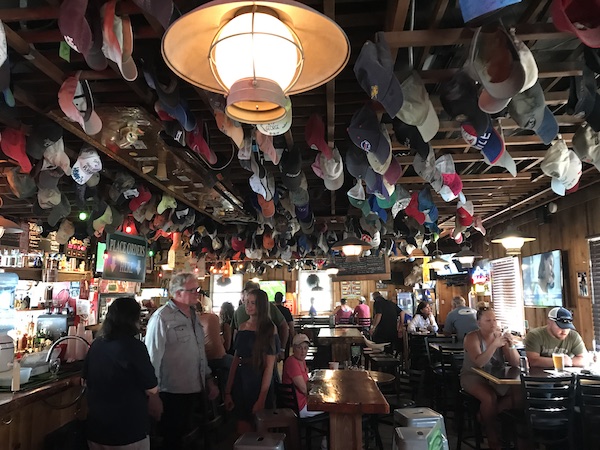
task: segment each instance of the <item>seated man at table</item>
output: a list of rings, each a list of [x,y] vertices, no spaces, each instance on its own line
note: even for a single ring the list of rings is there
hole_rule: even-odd
[[[308,338],[305,334],[299,333],[293,337],[293,353],[285,360],[282,378],[283,384],[293,384],[296,390],[296,394],[298,405],[298,409],[300,418],[312,417],[323,413],[323,411],[307,411],[307,402],[308,390],[307,386],[308,376],[308,369],[306,363],[306,358],[310,342]]]
[[[335,324],[350,324],[350,319],[353,313],[352,307],[348,307],[346,298],[342,298],[340,302],[341,303],[340,307],[336,310],[335,315]]]
[[[561,307],[555,307],[548,312],[547,325],[531,330],[525,337],[525,347],[530,367],[553,367],[552,353],[560,353],[564,354],[564,365],[581,367],[586,364],[587,354],[584,343],[580,335],[575,330],[573,323],[573,318],[570,311]]]
[[[409,333],[427,332],[432,333],[436,333],[438,330],[438,326],[436,322],[435,318],[432,313],[429,303],[425,302],[420,302],[417,308],[415,315],[411,321],[408,325],[407,329]]]
[[[460,296],[455,296],[452,301],[453,310],[447,315],[443,331],[446,336],[449,336],[455,332],[458,342],[462,342],[466,334],[479,328],[478,327],[475,310],[467,306],[464,298]]]

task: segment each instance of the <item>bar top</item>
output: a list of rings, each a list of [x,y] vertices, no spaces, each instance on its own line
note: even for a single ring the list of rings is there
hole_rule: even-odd
[[[354,328],[322,328],[319,332],[318,337],[319,339],[328,338],[351,338],[362,339],[363,337],[362,333],[358,329]]]
[[[53,380],[49,380],[46,384],[30,390],[21,391],[14,393],[10,392],[0,393],[0,416],[5,415],[11,412],[42,399],[64,391],[75,386],[80,386],[80,375],[78,374],[72,374],[64,378]]]

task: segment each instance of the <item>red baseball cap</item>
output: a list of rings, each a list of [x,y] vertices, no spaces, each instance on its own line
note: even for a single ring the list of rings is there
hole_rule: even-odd
[[[576,35],[586,46],[594,48],[600,48],[600,0],[554,0],[551,7],[551,11],[554,24],[558,30],[568,32]]]
[[[135,211],[150,200],[152,196],[151,192],[144,185],[140,185],[137,187],[139,195],[133,198],[129,203],[129,207],[132,212]]]
[[[58,100],[62,111],[69,119],[80,124],[83,130],[89,135],[94,135],[100,132],[102,128],[102,122],[100,118],[94,110],[94,104],[90,88],[86,80],[82,81],[79,80],[81,72],[79,71],[73,76],[66,79],[63,83],[58,93]]]
[[[193,151],[197,153],[211,165],[214,165],[217,161],[217,157],[213,150],[210,148],[203,135],[204,125],[201,121],[196,123],[196,127],[190,132],[186,132],[186,143]]]
[[[6,128],[1,135],[1,139],[0,146],[5,155],[18,163],[21,168],[21,173],[31,173],[32,165],[26,153],[26,142],[24,133],[22,131],[11,128]]]
[[[317,113],[310,116],[305,128],[305,138],[307,143],[310,147],[315,148],[319,151],[322,152],[327,159],[331,159],[333,157],[332,152],[324,138],[325,134],[325,127],[322,119]]]

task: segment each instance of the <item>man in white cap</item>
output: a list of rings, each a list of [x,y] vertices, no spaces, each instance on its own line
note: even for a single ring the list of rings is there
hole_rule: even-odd
[[[542,367],[546,368],[554,366],[552,356],[553,353],[559,353],[564,355],[564,366],[569,367],[574,366],[581,367],[586,364],[587,356],[587,352],[583,341],[581,337],[575,329],[571,312],[565,308],[561,307],[555,307],[550,310],[548,314],[547,325],[533,330],[528,333],[525,339],[525,346],[528,359],[531,367]]]

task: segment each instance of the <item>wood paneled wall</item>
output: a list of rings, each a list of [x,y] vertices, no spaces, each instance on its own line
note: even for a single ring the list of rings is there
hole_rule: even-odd
[[[590,284],[589,249],[587,238],[600,235],[600,185],[595,185],[557,200],[558,212],[550,215],[546,224],[534,210],[511,221],[524,233],[537,239],[525,244],[522,250],[522,257],[559,249],[565,253],[563,272],[565,286],[566,306],[574,313],[574,324],[590,349],[593,337],[592,314],[592,297],[579,297],[577,282],[577,272],[586,272]],[[505,249],[499,244],[489,244],[489,240],[504,230],[508,222],[500,226],[493,227],[485,238],[474,242],[474,248],[484,256],[493,259],[505,256]],[[549,308],[536,308],[526,307],[524,316],[531,328],[545,325]]]

